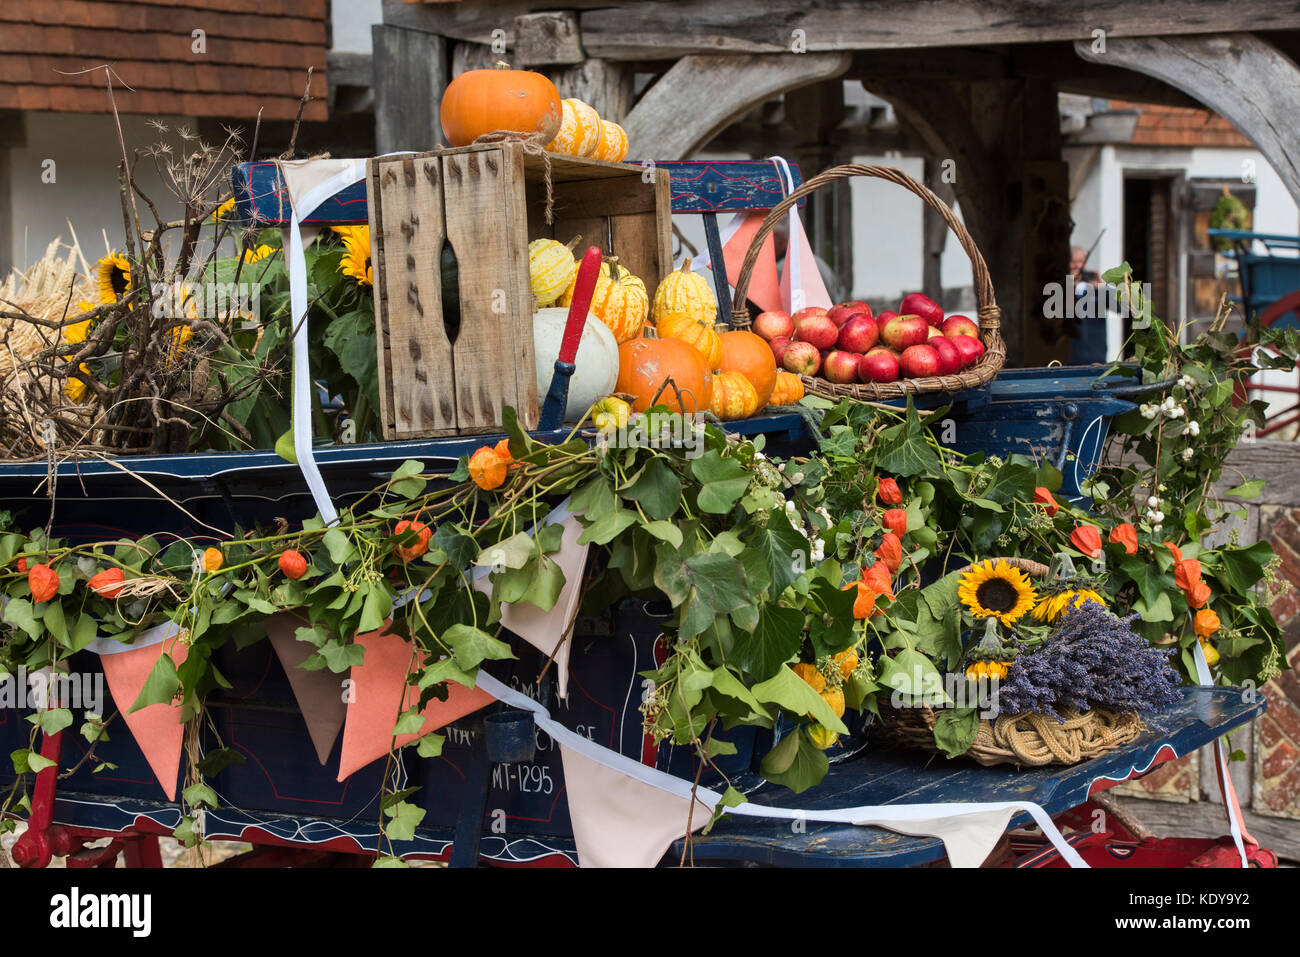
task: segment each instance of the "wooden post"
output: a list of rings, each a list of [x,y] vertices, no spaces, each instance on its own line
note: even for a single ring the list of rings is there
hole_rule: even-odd
[[[578,65],[560,69],[544,69],[540,71],[547,74],[554,82],[562,97],[579,99],[595,108],[602,118],[617,122],[625,118],[632,106],[633,92],[633,71],[629,65],[597,59],[588,59]]]
[[[445,39],[438,35],[376,23],[372,28],[376,135],[376,149],[379,154],[401,150],[429,150],[441,145],[441,129],[439,111],[442,95],[449,80],[447,46]]]
[[[1109,38],[1103,48],[1094,49],[1094,43],[1076,40],[1075,51],[1082,59],[1151,75],[1189,94],[1230,121],[1256,146],[1280,177],[1295,201],[1300,204],[1300,135],[1293,122],[1280,119],[1295,117],[1300,109],[1300,67],[1260,37],[1249,33],[1227,33],[1210,36]]]
[[[520,15],[513,20],[514,36],[514,50],[520,62],[530,68],[545,65],[581,64],[585,57],[581,45],[577,20],[573,12],[563,11]]]
[[[949,230],[947,225],[933,208],[926,203],[923,207],[923,248],[922,292],[936,302],[943,306],[943,295],[941,259],[946,246]],[[950,206],[955,202],[955,194],[951,183],[946,180],[941,160],[927,153],[924,161],[924,184]]]

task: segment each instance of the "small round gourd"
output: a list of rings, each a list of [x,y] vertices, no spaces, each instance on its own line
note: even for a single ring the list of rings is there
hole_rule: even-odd
[[[753,383],[741,372],[720,372],[715,375],[710,411],[724,422],[747,418],[755,414],[760,406],[758,395]]]
[[[624,268],[618,265],[615,257],[610,257],[602,262],[589,311],[598,317],[609,329],[620,344],[636,338],[640,335],[649,311],[648,295],[643,282]],[[574,289],[572,283],[558,301],[557,305],[566,306],[572,301]]]
[[[596,151],[601,133],[601,120],[596,110],[584,102],[575,98],[569,98],[562,101],[559,131],[546,148],[547,151],[577,156],[592,156]]]
[[[578,267],[572,250],[581,237],[576,235],[566,246],[553,239],[535,239],[528,246],[530,283],[538,306],[542,308],[552,306],[575,281]]]
[[[687,258],[682,267],[669,273],[660,283],[655,292],[652,316],[657,324],[660,316],[669,313],[688,313],[710,324],[716,323],[717,301],[709,281],[703,276],[690,270],[691,260]]]
[[[550,79],[536,72],[510,69],[508,64],[500,61],[494,69],[471,70],[456,76],[446,88],[440,104],[441,125],[448,142],[453,147],[469,145],[479,136],[500,131],[510,131],[550,138],[555,136],[561,125],[563,108],[558,92]]]
[[[625,159],[629,151],[629,141],[625,130],[618,124],[608,120],[601,119],[600,124],[601,131],[593,158],[614,162],[620,162]]]
[[[775,385],[767,405],[778,406],[793,405],[803,398],[805,394],[805,387],[798,375],[784,370],[778,370]]]

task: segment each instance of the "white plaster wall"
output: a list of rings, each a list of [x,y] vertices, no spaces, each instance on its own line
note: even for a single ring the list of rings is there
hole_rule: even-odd
[[[9,150],[9,181],[0,185],[0,214],[10,219],[12,240],[9,262],[19,269],[42,256],[48,244],[57,237],[70,241],[69,220],[81,245],[83,255],[91,262],[105,253],[105,232],[113,249],[122,249],[124,234],[117,171],[121,156],[114,121],[110,114],[25,113],[25,146]],[[179,208],[157,175],[152,160],[142,155],[136,167],[137,180],[165,217],[179,218]],[[123,115],[121,121],[129,155],[132,149],[143,150],[160,141],[161,133],[146,124],[146,117]],[[53,160],[54,182],[42,182],[43,163]],[[193,120],[171,117],[161,120],[172,130]],[[138,205],[146,226],[152,222],[146,206]]]
[[[372,53],[372,40],[371,25],[382,22],[382,0],[331,0],[330,6],[331,28],[331,48],[337,51],[367,53]]]

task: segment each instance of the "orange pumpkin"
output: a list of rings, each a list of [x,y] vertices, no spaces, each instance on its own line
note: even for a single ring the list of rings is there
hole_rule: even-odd
[[[677,338],[685,341],[700,352],[711,370],[717,368],[722,358],[720,336],[712,325],[699,320],[687,313],[665,313],[659,320],[656,327],[659,336],[665,338]]]
[[[620,344],[639,336],[649,311],[649,300],[644,283],[625,268],[619,266],[614,256],[602,263],[589,310],[609,328]],[[575,271],[573,282],[556,303],[566,308],[572,301],[577,274]]]
[[[596,152],[602,130],[600,117],[595,109],[581,100],[570,98],[562,101],[560,122],[558,131],[546,147],[546,151],[577,156],[593,156]]]
[[[769,405],[776,406],[793,405],[803,398],[805,394],[805,387],[798,375],[784,370],[778,370],[775,385],[768,401]]]
[[[538,134],[548,142],[556,135],[561,126],[562,104],[558,91],[550,79],[536,72],[510,69],[507,63],[498,63],[496,68],[468,71],[454,78],[444,92],[440,109],[442,130],[449,144],[454,147],[469,145],[480,136],[497,131],[510,131],[528,134]]]
[[[603,119],[600,122],[600,135],[593,157],[597,159],[615,162],[619,162],[626,158],[629,151],[629,142],[625,131],[619,124]]]
[[[742,372],[719,372],[715,377],[710,411],[724,422],[747,418],[755,414],[760,407],[754,385]]]
[[[757,335],[746,330],[734,330],[723,333],[720,337],[722,349],[722,360],[718,368],[723,372],[742,372],[755,387],[760,408],[768,404],[777,380],[777,370],[773,353],[767,342]]]
[[[624,343],[619,348],[619,373],[614,391],[633,396],[632,408],[636,412],[643,412],[650,408],[652,400],[670,377],[673,383],[664,389],[658,401],[671,409],[691,414],[709,409],[712,397],[713,379],[700,353],[681,340],[672,338],[658,339],[637,338]],[[679,404],[674,386],[682,394]]]

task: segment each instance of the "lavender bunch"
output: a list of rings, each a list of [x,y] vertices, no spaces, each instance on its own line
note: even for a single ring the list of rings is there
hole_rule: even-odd
[[[1083,711],[1098,708],[1119,712],[1154,711],[1177,700],[1180,679],[1167,660],[1173,650],[1153,647],[1130,627],[1138,615],[1119,618],[1094,601],[1088,601],[1064,615],[1051,638],[1040,649],[1016,657],[998,690],[998,709],[1007,714],[1030,712],[1060,716],[1066,710]]]

